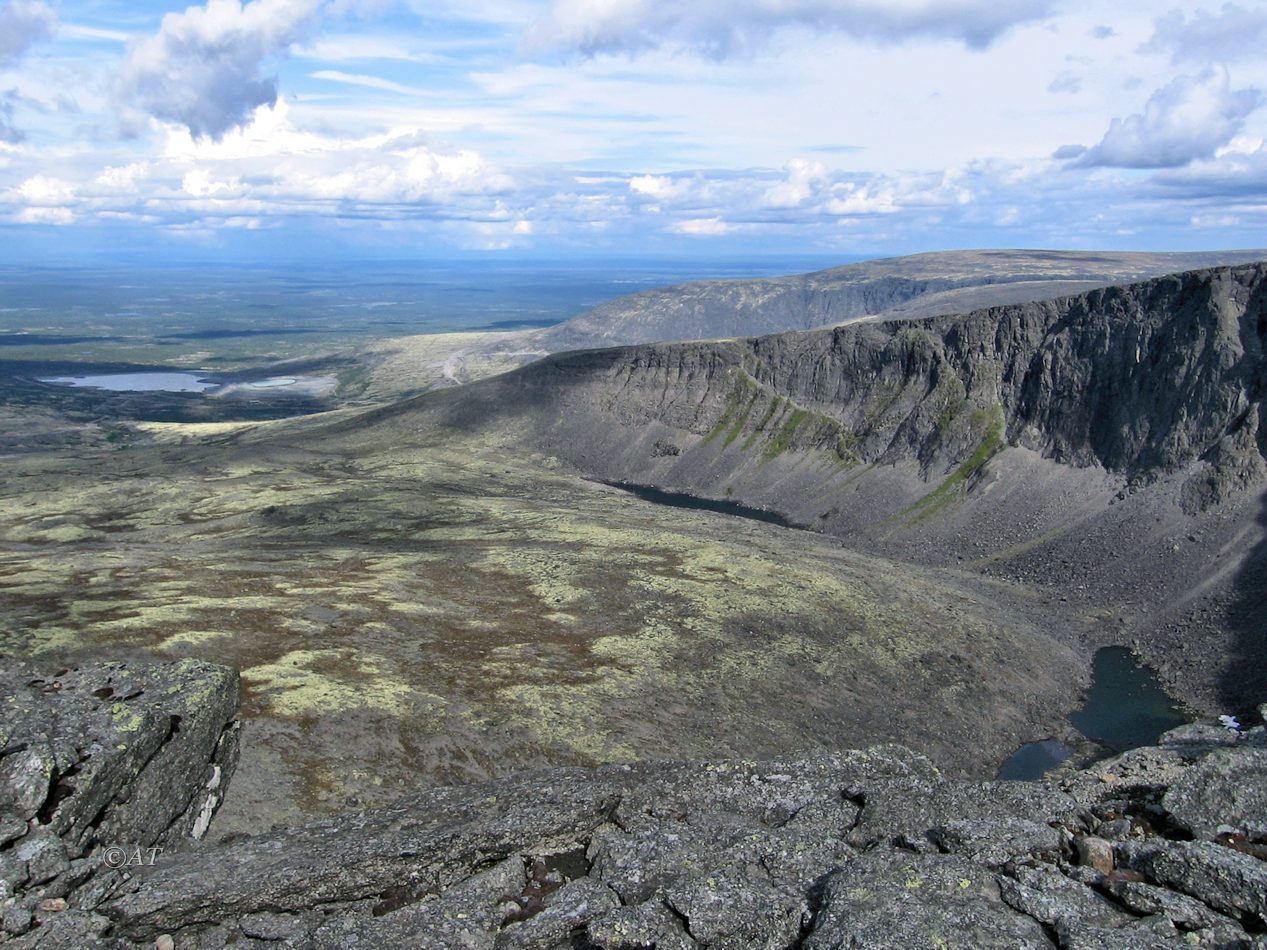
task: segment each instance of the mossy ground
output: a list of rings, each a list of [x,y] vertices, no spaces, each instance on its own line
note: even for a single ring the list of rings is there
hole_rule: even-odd
[[[295,425],[185,433],[165,428],[165,443],[90,456],[30,455],[9,459],[0,504],[0,651],[67,662],[95,657],[199,657],[240,668],[252,744],[241,786],[251,790],[250,811],[230,801],[226,827],[259,828],[291,810],[318,811],[389,797],[423,782],[466,780],[533,765],[664,756],[736,756],[900,738],[921,720],[936,743],[958,745],[969,731],[966,704],[988,703],[1016,684],[993,678],[992,659],[1036,649],[1032,631],[994,615],[991,605],[919,570],[845,552],[828,539],[725,516],[655,506],[569,475],[548,458],[519,456],[493,436],[466,439],[424,428],[316,439],[312,419]],[[981,658],[964,667],[947,666],[948,653]]]

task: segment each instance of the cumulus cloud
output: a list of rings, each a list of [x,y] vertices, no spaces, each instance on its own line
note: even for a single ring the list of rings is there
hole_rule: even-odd
[[[21,0],[14,0],[0,8],[0,68],[6,68],[16,63],[31,45],[38,41],[51,37],[56,24],[56,16],[45,2],[25,2]]]
[[[1089,149],[1078,146],[1063,146],[1053,157],[1065,159],[1075,158],[1079,165],[1132,168],[1174,168],[1213,155],[1240,131],[1247,116],[1263,102],[1262,94],[1256,89],[1231,90],[1226,71],[1207,70],[1196,76],[1181,76],[1155,92],[1147,102],[1143,111],[1123,118],[1114,118],[1102,140]]]
[[[761,199],[761,203],[765,208],[788,209],[801,207],[820,189],[820,185],[827,176],[827,169],[822,163],[800,159],[795,159],[788,163],[786,180],[767,189]]]
[[[1190,17],[1177,9],[1157,19],[1153,35],[1144,49],[1154,52],[1168,52],[1173,62],[1223,62],[1241,58],[1260,58],[1267,43],[1267,9],[1260,5],[1254,8],[1246,8],[1234,3],[1226,3],[1217,14],[1204,10],[1194,11]]]
[[[1267,192],[1267,146],[1260,140],[1250,140],[1222,150],[1213,158],[1196,162],[1189,166],[1160,173],[1154,183],[1168,194],[1188,200],[1204,200],[1216,202],[1225,209],[1238,203],[1246,203],[1256,208],[1260,214],[1267,210],[1262,198]]]
[[[183,12],[165,15],[158,32],[133,46],[118,80],[118,96],[124,104],[160,120],[182,124],[196,137],[221,138],[226,132],[247,122],[258,107],[277,103],[277,77],[264,74],[267,63],[297,40],[322,9],[321,0],[252,0],[244,5],[237,0],[210,0],[203,6],[191,6]]]
[[[691,190],[691,181],[687,179],[675,178],[663,175],[635,175],[629,181],[629,189],[633,194],[646,197],[658,201],[674,200],[688,194]]]
[[[695,0],[689,4],[673,0],[555,0],[548,14],[534,24],[528,36],[531,45],[592,55],[604,52],[632,52],[662,46],[677,46],[720,57],[761,46],[775,29],[793,26],[840,33],[884,44],[895,44],[914,39],[951,40],[975,49],[985,49],[1010,28],[1049,17],[1055,6],[1054,0],[727,0]]]

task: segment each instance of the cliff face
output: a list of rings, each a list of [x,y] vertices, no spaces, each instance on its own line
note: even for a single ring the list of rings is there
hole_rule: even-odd
[[[1182,274],[1056,300],[990,309],[915,323],[872,323],[739,341],[673,344],[562,354],[503,378],[453,394],[452,411],[467,421],[522,413],[537,430],[555,433],[552,448],[585,464],[608,439],[623,441],[630,435],[610,428],[639,429],[655,423],[678,431],[700,451],[724,449],[767,459],[789,451],[833,452],[844,463],[918,462],[923,477],[936,478],[970,462],[975,469],[1004,445],[1028,448],[1059,464],[1099,467],[1135,482],[1201,462],[1184,499],[1199,508],[1262,475],[1264,437],[1258,427],[1267,376],[1263,339],[1267,331],[1267,264]]]
[[[1172,276],[1065,298],[908,323],[865,323],[821,331],[712,343],[678,343],[559,355],[505,377],[452,394],[440,403],[461,424],[496,426],[501,418],[520,417],[553,451],[602,476],[638,481],[680,478],[692,490],[714,490],[790,451],[832,456],[841,464],[917,465],[930,490],[949,475],[968,482],[995,453],[1008,446],[1026,448],[1061,466],[1094,467],[1135,484],[1190,466],[1182,497],[1185,510],[1199,510],[1262,477],[1264,435],[1258,430],[1267,371],[1262,352],[1267,320],[1267,266],[1251,265]],[[651,463],[645,438],[663,442],[666,432],[683,443],[669,464]],[[755,503],[788,502],[774,494]]]

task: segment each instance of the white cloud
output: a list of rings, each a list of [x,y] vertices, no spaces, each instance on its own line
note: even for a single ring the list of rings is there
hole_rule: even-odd
[[[354,74],[336,70],[320,70],[311,74],[312,78],[320,79],[343,84],[412,96],[426,95],[428,91],[414,87],[408,86],[372,75]]]
[[[819,189],[820,185],[827,175],[827,167],[819,162],[800,159],[795,159],[788,163],[786,180],[767,189],[760,202],[765,208],[782,209],[796,208],[805,204]]]
[[[422,61],[431,58],[408,47],[396,39],[350,35],[324,38],[296,48],[293,54],[297,56],[326,63],[334,63],[378,60],[401,61]]]
[[[636,175],[629,180],[629,188],[632,193],[648,197],[658,201],[664,201],[679,198],[689,193],[691,185],[689,179],[676,179],[663,175]]]
[[[69,225],[76,220],[73,212],[66,208],[32,206],[19,210],[14,217],[15,222],[26,224],[42,224]]]
[[[16,190],[17,196],[30,205],[43,206],[62,205],[74,200],[77,192],[73,183],[48,177],[43,175],[36,175],[23,182]]]
[[[838,216],[870,215],[877,214],[893,214],[899,212],[900,208],[893,188],[882,186],[876,188],[851,182],[846,182],[838,185],[832,189],[832,197],[822,208],[828,214]]]
[[[32,44],[51,37],[56,26],[56,16],[47,4],[38,0],[13,0],[0,9],[0,68],[10,67],[18,61]]]
[[[1155,92],[1146,103],[1143,112],[1112,120],[1103,140],[1089,149],[1068,145],[1056,153],[1057,158],[1077,158],[1079,165],[1133,168],[1166,168],[1182,166],[1194,160],[1209,157],[1239,133],[1247,116],[1263,102],[1262,94],[1256,89],[1231,90],[1227,72],[1210,69],[1196,76],[1181,76]]]
[[[1010,28],[1049,17],[1055,6],[1054,0],[727,0],[691,0],[554,0],[550,12],[529,31],[529,42],[537,47],[563,49],[587,54],[636,51],[664,45],[684,47],[718,57],[762,46],[774,31],[784,27],[800,27],[819,32],[837,32],[886,45],[916,39],[951,40],[975,49],[985,49]]]
[[[203,6],[191,6],[181,13],[166,14],[157,33],[132,47],[118,82],[119,99],[162,121],[177,122],[187,127],[193,136],[216,139],[246,122],[260,105],[273,105],[277,99],[277,79],[263,74],[268,60],[284,52],[319,12],[322,0],[252,0],[244,5],[237,0],[210,0]]]
[[[119,43],[128,43],[134,38],[132,34],[119,30],[114,30],[74,23],[64,23],[59,26],[59,35],[70,39],[91,40],[102,40]]]
[[[727,234],[737,229],[735,225],[717,218],[697,219],[677,221],[670,224],[668,230],[674,233],[694,237],[714,237]]]

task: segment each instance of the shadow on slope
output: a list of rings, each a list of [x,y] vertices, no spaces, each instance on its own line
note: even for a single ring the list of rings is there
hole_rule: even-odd
[[[1228,611],[1227,621],[1237,637],[1233,653],[1227,665],[1228,674],[1221,685],[1221,697],[1228,710],[1247,713],[1256,705],[1267,702],[1267,535],[1265,535],[1245,559],[1234,581],[1235,599]],[[1257,520],[1260,525],[1267,526],[1267,492],[1260,497],[1261,505]],[[1245,722],[1252,722],[1254,717],[1249,717]]]

